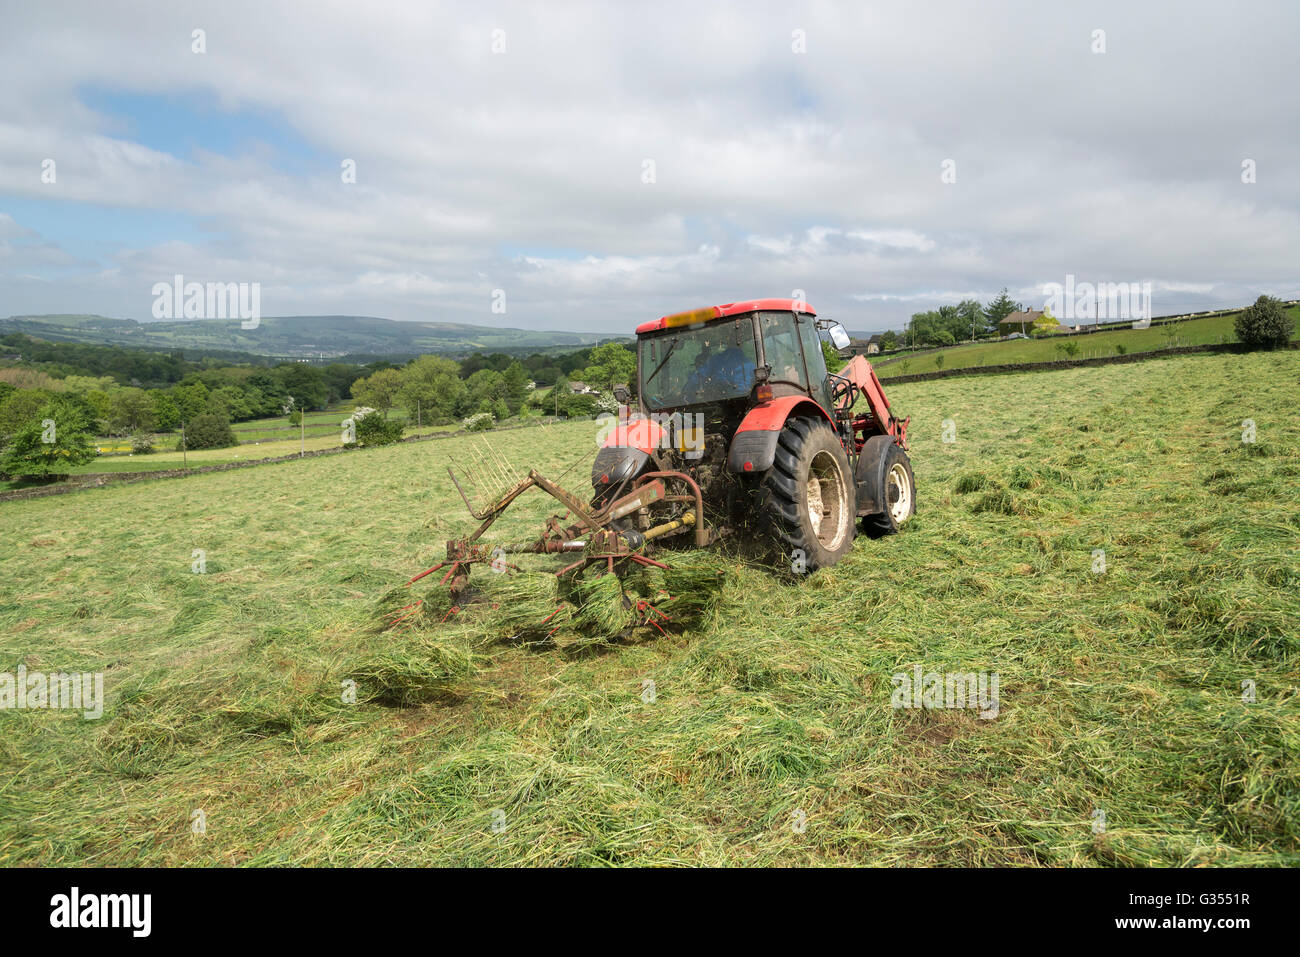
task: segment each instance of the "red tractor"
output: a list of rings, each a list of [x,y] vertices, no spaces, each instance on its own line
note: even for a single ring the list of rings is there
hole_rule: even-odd
[[[663,566],[649,555],[651,544],[691,532],[696,546],[706,546],[722,536],[757,528],[807,571],[835,564],[851,548],[859,518],[868,534],[894,533],[914,512],[917,493],[907,451],[907,420],[895,418],[877,376],[865,358],[856,356],[836,375],[827,372],[819,329],[825,329],[837,348],[846,348],[849,339],[840,324],[818,319],[809,304],[788,298],[731,303],[663,317],[637,327],[638,372],[635,407],[626,385],[615,390],[621,405],[619,419],[610,422],[590,473],[594,493],[589,500],[575,496],[534,470],[478,510],[461,494],[481,525],[472,536],[448,543],[446,560],[411,581],[442,568],[455,593],[464,587],[470,565],[524,552],[572,556],[557,575],[580,572],[593,563],[614,574],[631,563]],[[553,517],[539,539],[515,544],[481,545],[479,539],[514,499],[534,485],[562,501],[572,519]],[[865,400],[865,410],[854,411],[859,399]]]

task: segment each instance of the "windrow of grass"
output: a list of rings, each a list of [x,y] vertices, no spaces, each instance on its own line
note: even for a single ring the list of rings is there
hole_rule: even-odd
[[[0,670],[102,671],[109,700],[99,721],[51,711],[0,710],[0,864],[686,864],[1278,865],[1300,862],[1299,560],[1300,430],[1293,408],[1300,356],[1281,352],[911,384],[888,390],[910,426],[920,511],[899,536],[860,540],[840,565],[803,578],[747,564],[727,550],[676,555],[678,591],[654,575],[644,585],[683,596],[667,623],[610,643],[577,614],[536,623],[553,599],[539,559],[521,575],[474,571],[483,600],[454,614],[434,575],[408,590],[401,582],[440,559],[444,541],[474,529],[444,471],[467,458],[468,437],[1,505]],[[536,467],[578,490],[595,447],[597,423],[570,423],[489,437],[516,468]],[[996,672],[999,710],[891,708],[897,674]],[[492,531],[499,541],[534,535],[554,502],[531,492]],[[394,624],[391,615],[423,597],[415,613]]]

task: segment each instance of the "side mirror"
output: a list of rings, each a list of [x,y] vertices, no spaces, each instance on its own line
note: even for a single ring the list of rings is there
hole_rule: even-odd
[[[615,385],[613,389],[613,393],[617,401],[622,405],[629,405],[632,397],[628,385],[620,383]]]
[[[837,324],[830,327],[829,332],[831,340],[837,350],[842,350],[847,349],[850,345],[850,338],[842,325]]]

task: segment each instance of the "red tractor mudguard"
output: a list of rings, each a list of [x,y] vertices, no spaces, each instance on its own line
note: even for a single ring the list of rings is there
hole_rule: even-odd
[[[760,473],[772,467],[778,437],[786,422],[793,414],[823,419],[834,428],[833,419],[820,404],[804,395],[793,395],[780,397],[754,407],[743,419],[731,443],[728,455],[728,465],[731,472]]]
[[[591,479],[593,487],[598,491],[612,485],[617,486],[640,472],[656,448],[662,447],[663,429],[659,424],[644,417],[627,418],[625,410],[620,410],[620,418],[604,437],[592,467]]]

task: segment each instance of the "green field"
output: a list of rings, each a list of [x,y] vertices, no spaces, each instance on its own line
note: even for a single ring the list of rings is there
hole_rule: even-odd
[[[1300,558],[1300,424],[1294,412],[1300,353],[1286,351],[905,384],[888,390],[897,410],[909,415],[920,511],[898,537],[860,540],[837,567],[794,581],[719,553],[728,584],[702,627],[605,646],[525,648],[488,640],[498,631],[491,608],[398,632],[375,631],[377,598],[438,559],[444,541],[474,528],[444,474],[484,440],[517,466],[535,465],[581,490],[598,426],[588,422],[437,441],[1,504],[0,670],[103,671],[108,702],[100,720],[49,711],[0,710],[0,864],[318,865],[655,864],[1275,865],[1300,863]],[[1000,712],[990,721],[964,709],[891,709],[891,675],[923,670],[998,673]],[[551,500],[531,492],[493,531],[502,540],[535,534]],[[358,680],[359,704],[340,701],[346,678]],[[206,573],[192,573],[195,548],[206,552]],[[1244,419],[1254,420],[1257,442],[1242,442]]]
[[[232,430],[240,444],[268,441],[282,441],[299,438],[300,430],[298,426],[289,424],[286,415],[232,423]],[[307,414],[305,433],[307,438],[340,435],[341,422],[346,419],[354,402],[343,407]],[[106,456],[128,454],[131,449],[131,438],[127,436],[98,436],[90,444]],[[179,429],[174,431],[153,433],[155,448],[160,451],[175,449],[180,439]],[[102,458],[80,469],[84,472],[99,471],[95,466],[105,463]],[[405,420],[405,410],[396,409],[390,412],[390,418]]]
[[[104,454],[70,470],[72,476],[112,472],[125,473],[157,471],[241,462],[341,447],[343,440],[341,424],[348,414],[347,409],[308,413],[305,431],[296,426],[286,427],[284,417],[249,421],[231,426],[240,445],[221,449],[177,451],[179,432],[155,435],[156,452],[148,455]],[[420,429],[409,423],[406,437],[433,435],[455,431],[460,428],[459,423],[435,426],[426,424]],[[92,444],[106,452],[130,448],[130,439],[100,437]],[[412,421],[403,409],[394,409],[389,414],[390,419],[407,423]],[[19,482],[0,483],[0,488],[23,487]]]
[[[1237,341],[1233,328],[1234,315],[1224,315],[1138,330],[1128,329],[1067,337],[1049,336],[1037,339],[985,342],[959,345],[933,352],[872,360],[882,377],[886,377],[966,367],[1055,361],[1070,358],[1056,347],[1071,342],[1078,347],[1077,359],[1119,355],[1117,347],[1122,346],[1129,354],[1181,346],[1229,343]],[[1300,306],[1293,306],[1288,310],[1300,330]]]

